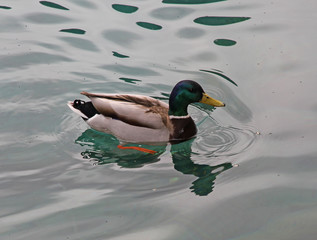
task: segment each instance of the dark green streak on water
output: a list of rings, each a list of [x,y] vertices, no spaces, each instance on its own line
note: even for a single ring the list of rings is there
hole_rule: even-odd
[[[235,41],[228,39],[218,39],[214,40],[214,42],[216,45],[223,46],[232,46],[236,44],[236,41]]]
[[[46,1],[40,1],[41,4],[45,6],[57,9],[65,10],[69,10],[69,9],[58,4],[52,2]]]
[[[218,72],[219,71],[204,70],[200,70],[200,71],[209,73],[214,74],[221,77],[225,79],[236,86],[238,86],[234,81],[222,73]]]
[[[87,32],[85,30],[73,28],[69,28],[71,29],[63,29],[59,31],[62,32],[66,32],[76,34],[84,34]]]
[[[118,4],[114,4],[113,3],[112,8],[120,12],[125,13],[129,13],[127,14],[135,12],[138,10],[138,7],[127,5]]]
[[[121,77],[120,79],[119,77],[119,79],[124,81],[128,83],[136,84],[136,82],[141,82],[141,80],[128,78]]]
[[[119,52],[112,51],[113,55],[114,56],[120,58],[129,58],[129,56],[118,53]]]
[[[200,4],[213,3],[218,2],[225,1],[227,0],[164,0],[161,2],[169,4]]]
[[[200,17],[195,19],[194,22],[197,23],[210,26],[216,26],[227,25],[236,23],[248,20],[251,18],[249,17],[226,17],[210,16],[206,16],[204,17]]]
[[[5,6],[0,6],[0,9],[6,9],[7,10],[11,9],[11,7]]]
[[[162,26],[151,23],[145,22],[137,22],[136,24],[144,28],[152,30],[158,30],[162,29]]]

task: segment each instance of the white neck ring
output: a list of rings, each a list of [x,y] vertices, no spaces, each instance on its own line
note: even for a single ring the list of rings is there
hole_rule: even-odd
[[[182,116],[178,116],[170,115],[169,118],[172,119],[185,119],[190,117],[190,115]]]

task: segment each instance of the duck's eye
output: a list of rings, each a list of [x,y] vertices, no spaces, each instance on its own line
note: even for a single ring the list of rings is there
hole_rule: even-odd
[[[192,92],[195,90],[193,88],[189,88],[189,91]]]

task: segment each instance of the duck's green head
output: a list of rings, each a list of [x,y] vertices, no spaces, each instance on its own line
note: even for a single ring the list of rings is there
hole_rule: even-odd
[[[188,115],[187,109],[188,105],[192,103],[199,102],[207,104],[216,107],[224,107],[225,105],[224,103],[218,100],[212,98],[206,94],[202,88],[197,82],[190,80],[183,80],[176,84],[171,93],[169,100],[169,115],[178,116],[184,116]]]

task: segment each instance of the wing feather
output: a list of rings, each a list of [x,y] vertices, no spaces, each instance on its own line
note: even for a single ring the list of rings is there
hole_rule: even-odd
[[[168,104],[156,99],[150,97],[139,95],[135,95],[101,94],[97,94],[85,92],[82,92],[82,94],[90,98],[96,110],[105,116],[110,117],[114,119],[120,120],[131,125],[150,128],[156,129],[165,128],[168,126]]]

